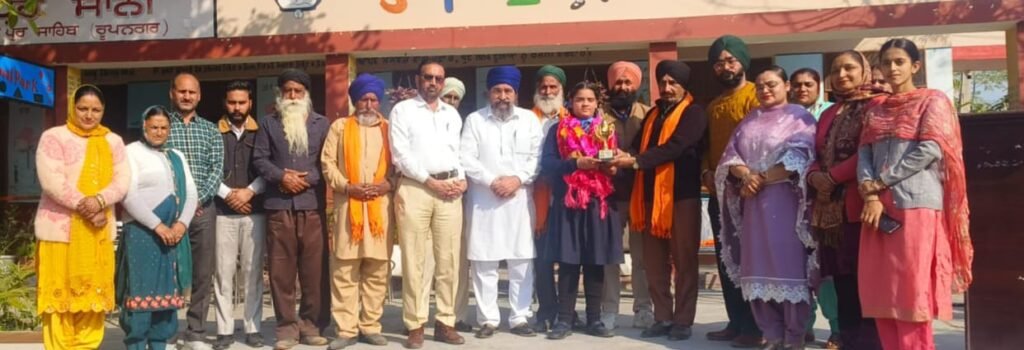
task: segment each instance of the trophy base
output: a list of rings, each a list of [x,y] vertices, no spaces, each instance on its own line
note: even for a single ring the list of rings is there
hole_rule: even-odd
[[[607,150],[600,150],[598,153],[598,160],[602,162],[606,162],[611,161],[614,157],[614,151],[610,149],[605,149]]]

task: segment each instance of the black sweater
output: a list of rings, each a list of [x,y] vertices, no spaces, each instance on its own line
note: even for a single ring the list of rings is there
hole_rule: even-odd
[[[656,109],[652,109],[646,118],[656,118],[652,125],[651,136],[645,152],[636,155],[636,159],[639,169],[644,171],[644,201],[653,202],[653,190],[656,167],[671,162],[675,162],[674,195],[674,201],[685,199],[699,198],[701,191],[701,160],[707,146],[706,131],[709,123],[703,107],[695,104],[690,104],[684,112],[674,132],[666,143],[657,146],[658,137],[665,123],[668,112],[678,107],[678,103],[655,116]],[[633,150],[641,150],[642,137],[647,132],[646,127],[634,140]]]

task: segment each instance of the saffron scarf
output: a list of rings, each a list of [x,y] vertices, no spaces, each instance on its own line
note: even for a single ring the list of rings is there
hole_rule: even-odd
[[[534,182],[533,197],[535,205],[535,215],[536,219],[534,225],[534,229],[535,235],[539,236],[547,226],[547,219],[551,204],[552,191],[550,183],[547,181],[540,180]],[[569,115],[565,108],[560,108],[557,116],[557,120],[561,121]],[[538,108],[534,107],[533,111],[542,122],[545,117],[543,112]]]
[[[595,197],[599,200],[601,219],[607,218],[607,198],[614,190],[610,176],[597,169],[586,170],[578,169],[562,177],[568,187],[564,202],[566,208],[586,210],[591,200]],[[602,141],[595,136],[603,120],[599,113],[593,117],[589,128],[585,129],[580,119],[574,116],[564,117],[557,126],[557,143],[560,156],[564,159],[575,159],[583,157],[596,157],[602,146]],[[608,141],[608,146],[613,149],[618,149],[618,143],[617,138],[613,132]]]
[[[911,92],[892,95],[879,105],[868,111],[867,118],[861,137],[861,145],[868,145],[887,138],[895,138],[914,141],[932,141],[937,143],[942,150],[943,194],[943,212],[952,256],[954,292],[962,292],[969,286],[973,279],[971,268],[974,252],[969,233],[969,214],[962,144],[959,120],[951,102],[947,96],[940,91],[931,89],[918,89]]]
[[[673,195],[675,172],[675,162],[668,162],[656,167],[653,191],[653,205],[651,218],[650,232],[654,237],[663,238],[670,238],[673,219],[674,200]],[[657,139],[657,146],[665,144],[674,133],[685,111],[692,102],[692,95],[689,94],[668,114]],[[644,187],[645,170],[638,170],[634,180],[634,190],[631,195],[630,202],[630,218],[645,218]],[[660,107],[654,106],[645,119],[640,148],[640,154],[647,150],[652,135],[654,122],[661,113]],[[631,220],[630,227],[631,232],[642,232],[646,229],[647,221],[642,219]]]
[[[91,222],[76,211],[72,210],[69,239],[68,262],[69,285],[75,295],[93,292],[98,286],[93,283],[99,267],[96,263],[96,256],[110,253],[105,251],[113,248],[110,233],[114,221],[112,205],[102,210],[107,219],[107,225],[103,227],[94,227]],[[96,196],[112,182],[114,164],[112,151],[106,137],[110,130],[100,124],[90,130],[85,130],[76,124],[73,111],[67,116],[66,126],[73,134],[87,139],[83,164],[77,184],[77,190],[85,197]]]
[[[348,212],[350,224],[352,242],[357,243],[363,239],[363,231],[368,219],[371,235],[378,238],[384,235],[383,199],[379,196],[367,201],[356,199],[350,196]],[[360,133],[361,127],[355,116],[346,117],[343,139],[343,160],[346,172],[352,184],[360,181],[363,146],[362,137]],[[391,159],[388,138],[388,122],[381,117],[380,125],[383,141],[382,153],[373,176],[373,184],[384,181],[388,171],[388,164]]]

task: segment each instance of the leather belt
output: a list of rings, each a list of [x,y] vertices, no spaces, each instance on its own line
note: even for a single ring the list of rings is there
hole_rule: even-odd
[[[438,180],[446,180],[456,178],[458,174],[458,170],[451,170],[449,171],[439,173],[431,174],[430,173],[430,177],[435,179]]]

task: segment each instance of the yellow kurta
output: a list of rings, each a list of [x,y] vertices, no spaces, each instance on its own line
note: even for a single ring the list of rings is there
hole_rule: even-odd
[[[393,192],[383,197],[385,236],[375,237],[370,232],[368,219],[364,229],[362,242],[354,243],[351,238],[349,214],[349,200],[346,190],[349,183],[372,183],[384,145],[383,137],[379,124],[374,126],[361,126],[362,156],[361,173],[356,176],[347,173],[343,161],[343,139],[346,118],[340,118],[333,123],[326,139],[322,153],[322,161],[324,176],[329,188],[333,191],[334,204],[333,208],[334,224],[331,228],[334,245],[334,258],[346,260],[367,258],[381,260],[389,260],[392,247],[393,218],[391,200]],[[394,173],[393,166],[389,166],[389,173],[386,178],[394,184]]]
[[[743,87],[730,94],[724,94],[717,97],[708,105],[707,112],[709,123],[709,145],[708,152],[704,158],[703,170],[714,170],[717,166],[724,151],[735,129],[749,111],[759,106],[756,96],[756,90],[753,83],[747,82]]]

